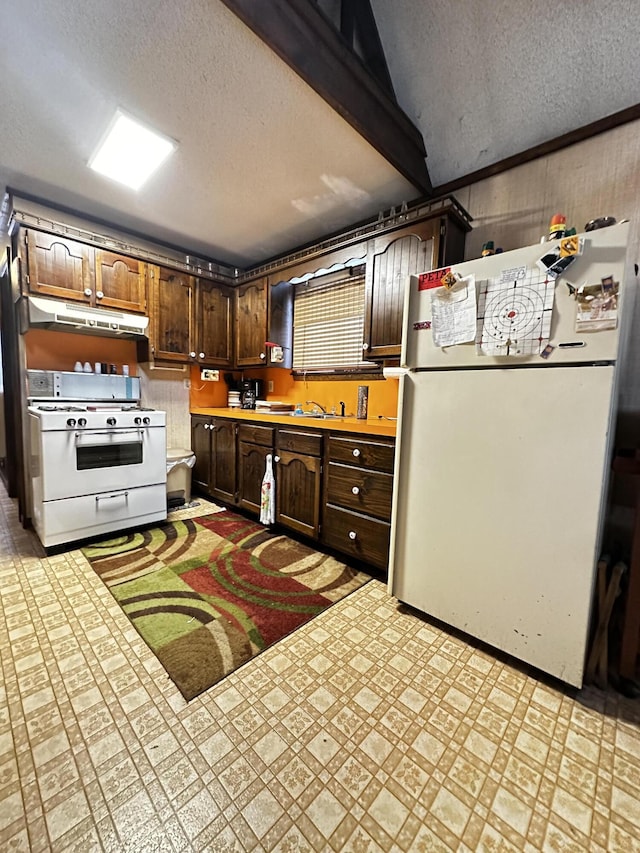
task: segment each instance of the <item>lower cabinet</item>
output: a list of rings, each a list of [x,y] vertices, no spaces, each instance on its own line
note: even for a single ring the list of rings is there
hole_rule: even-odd
[[[192,490],[231,504],[236,504],[237,482],[236,451],[237,424],[227,419],[213,418],[202,416],[191,416],[191,447],[196,457],[196,461],[192,472]]]
[[[315,539],[319,538],[320,531],[323,434],[306,431],[286,429],[278,429],[276,441],[276,522],[295,531]]]
[[[238,431],[238,451],[237,458],[238,480],[238,492],[237,505],[256,514],[260,514],[261,498],[261,488],[266,466],[267,455],[272,454],[274,430],[272,427],[240,423]]]
[[[192,476],[193,489],[225,504],[242,508],[257,516],[260,512],[261,488],[268,454],[273,453],[276,500],[275,523],[386,572],[388,564],[395,442],[391,439],[277,426],[194,415],[192,419],[192,448],[197,458]]]
[[[329,434],[326,451],[326,468],[324,482],[324,516],[321,540],[328,546],[362,560],[381,569],[387,569],[390,540],[390,526],[393,484],[394,441],[349,435],[344,434]]]

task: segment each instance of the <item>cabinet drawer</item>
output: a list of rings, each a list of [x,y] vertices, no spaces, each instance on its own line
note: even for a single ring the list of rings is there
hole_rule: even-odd
[[[245,442],[271,447],[273,446],[274,428],[251,424],[245,424],[241,423],[239,427],[239,440]]]
[[[393,475],[385,472],[377,472],[360,469],[331,462],[328,467],[327,502],[388,521],[390,520],[391,512],[393,481]]]
[[[329,546],[344,553],[355,557],[382,569],[387,569],[390,537],[390,523],[365,517],[353,512],[330,505],[325,506],[322,541]]]
[[[305,455],[318,456],[322,455],[322,434],[284,429],[278,429],[276,443],[277,451],[289,451]]]
[[[329,439],[329,460],[364,468],[368,468],[393,473],[394,455],[394,445],[390,444],[352,437],[347,438],[331,435]]]

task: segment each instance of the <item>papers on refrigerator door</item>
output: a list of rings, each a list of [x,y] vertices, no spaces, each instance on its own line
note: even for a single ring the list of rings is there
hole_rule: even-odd
[[[503,275],[479,283],[476,347],[479,354],[510,357],[540,354],[549,341],[555,291],[555,281],[547,276],[542,271],[526,267],[503,271]]]
[[[576,323],[575,325],[576,331],[596,331],[608,329],[615,329],[617,325],[618,303],[619,283],[613,280],[612,275],[602,279],[599,285],[584,285],[578,288],[576,295],[577,305]]]
[[[432,329],[434,344],[438,347],[447,347],[475,340],[476,334],[477,313],[475,275],[470,275],[459,280],[449,289],[442,287],[433,290],[431,295]]]

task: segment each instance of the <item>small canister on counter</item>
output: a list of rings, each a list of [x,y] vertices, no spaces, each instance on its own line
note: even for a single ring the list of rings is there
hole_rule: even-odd
[[[368,413],[368,394],[369,390],[368,386],[360,385],[362,386],[358,386],[357,407],[357,419],[367,419]]]

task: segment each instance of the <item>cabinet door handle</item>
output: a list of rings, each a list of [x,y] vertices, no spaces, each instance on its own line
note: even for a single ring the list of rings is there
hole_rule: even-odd
[[[266,354],[263,352],[261,352],[260,355],[260,359],[263,360],[266,358]]]
[[[96,293],[96,297],[97,299],[101,299],[104,297],[104,293],[101,291],[97,291]]]
[[[355,540],[357,538],[357,534],[356,531],[349,531],[348,535],[351,540]]]
[[[274,462],[276,462],[276,463],[280,461],[280,456],[276,456],[278,455],[274,456]]]
[[[367,351],[369,347],[368,343],[366,342],[364,342],[362,346],[363,351]]]
[[[356,486],[352,487],[352,492],[354,495],[358,495],[360,492],[360,488]]]
[[[189,354],[189,355],[191,358],[195,358],[196,354],[195,351],[191,351]]]
[[[205,359],[205,354],[204,352],[200,352],[199,354],[199,358],[203,359],[204,357]]]
[[[92,292],[90,288],[85,288],[84,290],[84,294],[85,296],[90,297],[92,294]]]
[[[360,449],[356,448],[352,451],[352,455],[357,458],[358,457],[362,454],[361,453]]]

